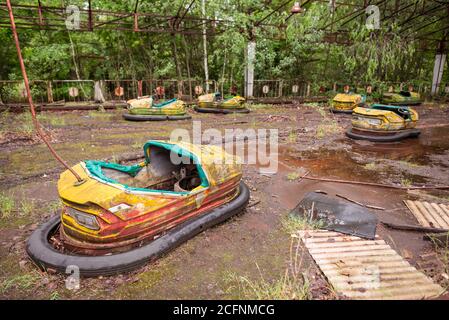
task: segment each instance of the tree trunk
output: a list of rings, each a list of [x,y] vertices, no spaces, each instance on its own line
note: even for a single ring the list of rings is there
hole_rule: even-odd
[[[68,35],[70,44],[71,46],[71,50],[72,58],[74,66],[77,79],[79,81],[81,80],[78,66],[74,44],[71,37],[70,32],[71,31],[68,31]],[[86,92],[85,92],[82,84],[80,82],[80,88],[83,93],[84,97],[88,98],[87,97]]]
[[[204,68],[206,87],[206,91],[208,94],[209,90],[209,82],[208,63],[207,44],[206,25],[204,22],[203,27],[203,44],[204,64]],[[202,14],[203,18],[206,18],[206,13],[205,0],[202,0],[202,5],[201,10],[202,8]]]
[[[190,70],[190,57],[188,49],[188,46],[184,35],[181,35],[185,52],[186,67],[188,79],[189,91],[189,95],[191,99],[193,98],[192,91],[191,73]]]

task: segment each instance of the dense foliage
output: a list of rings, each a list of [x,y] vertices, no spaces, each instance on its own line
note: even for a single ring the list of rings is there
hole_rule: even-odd
[[[249,39],[254,39],[257,43],[255,73],[257,79],[296,78],[318,81],[322,80],[344,82],[406,81],[411,79],[419,81],[431,81],[436,42],[420,40],[418,36],[442,27],[438,22],[414,32],[430,19],[425,15],[406,22],[409,18],[421,10],[425,0],[382,1],[380,30],[368,30],[365,25],[367,13],[349,15],[356,7],[338,5],[333,15],[327,1],[307,1],[306,12],[287,18],[293,1],[268,17],[261,26],[256,24],[286,1],[278,0],[206,0],[206,16],[223,20],[217,28],[220,32],[206,38],[210,79],[230,79],[241,82],[244,74],[245,49]],[[23,52],[30,79],[130,79],[153,78],[204,78],[202,35],[116,31],[75,32],[66,30],[54,31],[19,29]],[[0,79],[21,79],[10,29],[0,27],[0,59]],[[181,0],[164,1],[140,0],[138,10],[174,16],[181,5],[185,6],[191,1]],[[133,12],[135,1],[93,0],[94,9]],[[85,6],[87,1],[63,0],[42,0],[43,5],[61,7],[70,4]],[[197,0],[190,9],[189,16],[201,17],[201,0]],[[322,41],[334,32],[338,32],[339,43]],[[407,8],[391,16],[397,4]],[[12,3],[37,4],[34,0],[19,0]],[[434,33],[431,38],[437,39],[443,37],[443,31]],[[360,6],[362,1],[348,0],[344,2]],[[435,17],[444,12],[443,8],[434,12]],[[95,20],[101,20],[101,16],[96,16]],[[423,43],[428,47],[423,51]]]

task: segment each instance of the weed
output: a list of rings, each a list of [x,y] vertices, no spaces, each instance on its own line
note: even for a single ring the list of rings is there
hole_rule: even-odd
[[[39,276],[35,273],[27,273],[29,274],[17,275],[3,281],[0,286],[0,292],[4,293],[5,292],[12,288],[15,288],[20,290],[24,290],[28,289],[36,284],[39,279]]]
[[[245,107],[252,109],[259,109],[272,108],[273,106],[274,105],[266,104],[245,104]]]
[[[401,178],[401,185],[404,187],[408,187],[412,186],[412,182],[411,180],[407,178],[403,178],[402,180]]]
[[[141,149],[143,144],[143,143],[137,141],[133,143],[131,147],[134,149]]]
[[[20,203],[20,214],[24,216],[28,216],[29,215],[33,212],[35,208],[35,204],[33,200],[29,200],[23,199]]]
[[[297,139],[297,135],[295,130],[291,130],[289,133],[288,140],[291,143],[295,143]]]
[[[301,216],[298,216],[288,215],[282,219],[281,220],[281,224],[282,228],[288,233],[291,234],[295,234],[300,230],[320,229],[323,225],[323,221],[319,220],[320,221],[311,221],[305,217]]]
[[[444,281],[443,286],[447,291],[449,288],[449,279],[447,278],[449,274],[449,233],[445,234],[439,234],[437,239],[434,235],[429,235],[429,237],[434,246],[438,256],[444,266],[443,270],[446,277],[445,278],[446,281]]]
[[[58,300],[60,299],[60,295],[58,291],[53,291],[50,295],[49,299],[52,300]]]
[[[300,176],[301,175],[297,172],[291,172],[287,174],[287,179],[288,181],[292,181],[297,180]]]
[[[306,272],[302,272],[302,255],[300,255],[301,241],[297,238],[292,237],[290,247],[290,258],[284,274],[278,278],[270,281],[264,278],[256,262],[256,266],[259,271],[260,276],[260,280],[252,280],[247,277],[238,275],[234,273],[230,272],[225,275],[225,282],[229,284],[228,292],[236,288],[239,293],[240,298],[245,299],[270,300],[301,300],[310,299],[310,287],[308,278]]]
[[[23,114],[20,125],[16,128],[16,131],[21,134],[28,136],[31,136],[34,130],[34,126],[31,114],[30,112],[27,112]]]
[[[42,113],[37,116],[39,120],[40,121],[49,123],[52,126],[63,126],[66,124],[65,119],[66,118],[57,115],[51,114],[42,114]]]
[[[1,217],[4,218],[8,218],[11,214],[14,209],[15,205],[13,198],[3,193],[0,193],[0,207]]]
[[[328,121],[323,121],[317,128],[316,136],[320,139],[333,134],[338,133],[341,129],[339,125],[333,120],[326,120]]]
[[[49,205],[48,203],[47,210],[51,213],[57,213],[62,209],[63,205],[61,201],[57,200],[56,201],[52,201]]]
[[[110,115],[110,114],[104,111],[97,110],[99,111],[90,111],[88,114],[88,116],[92,118],[101,117],[109,117]]]
[[[368,163],[364,165],[364,168],[367,170],[374,170],[376,169],[376,165],[375,162],[370,162],[372,163]]]

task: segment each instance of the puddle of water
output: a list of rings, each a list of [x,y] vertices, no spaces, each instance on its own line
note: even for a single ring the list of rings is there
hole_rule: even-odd
[[[421,129],[421,135],[416,139],[407,139],[399,142],[391,143],[374,143],[363,141],[354,141],[350,140],[350,145],[352,146],[352,150],[359,153],[366,153],[369,155],[384,159],[397,160],[404,160],[418,164],[424,165],[428,165],[431,160],[429,156],[436,154],[442,154],[448,150],[449,150],[449,126],[441,126],[443,127],[425,128]],[[340,142],[348,142],[347,138],[346,140],[340,140]]]
[[[395,143],[386,144],[355,141],[348,139],[342,140],[342,149],[333,149],[321,148],[317,150],[298,151],[291,147],[280,146],[277,152],[272,156],[271,161],[276,161],[276,174],[271,176],[270,182],[264,187],[269,194],[274,194],[284,208],[293,208],[306,192],[320,189],[333,194],[337,193],[349,195],[356,198],[362,195],[361,200],[376,205],[389,202],[393,203],[404,197],[388,189],[369,188],[352,185],[305,180],[300,183],[293,181],[288,181],[287,175],[292,172],[303,174],[306,169],[310,171],[312,176],[316,176],[358,181],[379,182],[383,179],[390,180],[397,183],[401,179],[407,178],[414,183],[426,183],[426,177],[411,173],[406,170],[399,169],[394,166],[380,164],[377,169],[369,170],[364,167],[367,158],[407,161],[412,164],[438,167],[445,167],[449,162],[441,159],[435,161],[432,156],[445,154],[449,149],[449,126],[442,127],[424,128],[419,139],[410,139]],[[243,148],[245,153],[254,153],[258,150],[253,145],[242,142],[238,146]],[[267,167],[259,162],[249,164],[260,170]],[[350,150],[345,149],[345,145],[350,144]]]

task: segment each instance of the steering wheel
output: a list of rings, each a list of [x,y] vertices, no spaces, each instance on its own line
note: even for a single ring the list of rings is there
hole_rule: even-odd
[[[409,118],[411,114],[410,110],[407,108],[400,107],[402,108],[398,108],[398,113],[405,118]]]

